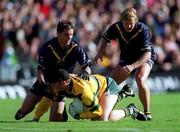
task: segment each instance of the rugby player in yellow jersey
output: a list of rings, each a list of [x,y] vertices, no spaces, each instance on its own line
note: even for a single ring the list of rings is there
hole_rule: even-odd
[[[138,120],[146,120],[146,115],[145,117],[144,113],[137,109],[135,105],[133,104],[129,104],[126,108],[119,110],[113,110],[114,107],[117,102],[119,93],[121,93],[119,86],[117,84],[112,78],[103,76],[98,74],[92,75],[90,77],[89,82],[88,80],[84,80],[80,78],[76,75],[74,74],[70,74],[66,71],[63,69],[59,69],[54,75],[54,82],[51,83],[51,91],[54,95],[55,98],[58,98],[58,95],[64,95],[67,97],[71,98],[75,98],[76,97],[80,99],[85,107],[86,107],[86,111],[81,112],[76,114],[74,117],[76,119],[89,119],[106,121],[110,120],[115,121],[119,120],[125,117],[130,116]]]

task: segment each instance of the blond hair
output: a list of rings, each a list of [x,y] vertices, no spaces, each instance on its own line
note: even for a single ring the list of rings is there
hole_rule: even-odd
[[[135,9],[131,7],[132,8],[128,8],[124,10],[121,14],[121,19],[124,20],[128,20],[134,18],[135,18],[136,22],[138,21],[137,13]]]

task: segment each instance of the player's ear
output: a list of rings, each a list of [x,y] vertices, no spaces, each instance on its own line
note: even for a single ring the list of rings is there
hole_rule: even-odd
[[[61,35],[60,34],[60,32],[57,32],[57,36]]]
[[[62,85],[67,85],[67,84],[66,80],[62,81],[61,82]]]
[[[69,79],[67,80],[65,80],[61,82],[62,84],[66,86],[69,85],[70,81]]]
[[[136,16],[135,21],[137,24],[138,20],[138,17]]]
[[[138,17],[136,17],[135,20],[136,24],[138,21]]]

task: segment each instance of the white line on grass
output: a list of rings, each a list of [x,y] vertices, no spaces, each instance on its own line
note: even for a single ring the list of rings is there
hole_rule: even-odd
[[[22,128],[7,127],[0,127],[0,130],[15,130],[13,131],[17,130],[30,131],[59,131],[57,130],[62,131],[87,131],[83,129],[84,130],[76,130],[76,129],[74,130],[62,128],[52,128],[54,129],[50,128],[26,128],[20,127]],[[134,128],[105,128],[101,127],[97,128],[96,126],[95,131],[102,131],[103,129],[103,132],[106,131],[126,131],[130,132],[128,131],[135,132],[144,132],[140,129]],[[154,131],[152,132],[156,132],[158,131]]]
[[[88,129],[85,130],[83,127],[83,130],[79,130],[78,128],[78,130],[74,129],[70,130],[72,129],[58,128],[60,129],[48,128],[22,128],[6,127],[0,127],[0,130],[10,130],[17,131],[15,130],[28,131],[49,131],[47,132],[52,131],[66,131],[70,132],[75,131],[85,131],[90,130]],[[101,131],[105,132],[103,131],[109,131],[107,132],[112,131],[110,132],[115,131],[131,132],[144,132],[144,130],[136,128],[94,128],[96,129],[92,131],[94,132],[97,131]],[[161,132],[163,131],[152,130],[150,131],[148,132]]]

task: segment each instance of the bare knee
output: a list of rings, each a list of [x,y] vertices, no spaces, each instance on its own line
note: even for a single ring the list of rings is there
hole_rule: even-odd
[[[138,87],[143,87],[145,83],[146,79],[146,78],[140,75],[137,75],[135,78],[135,79],[137,83]]]

